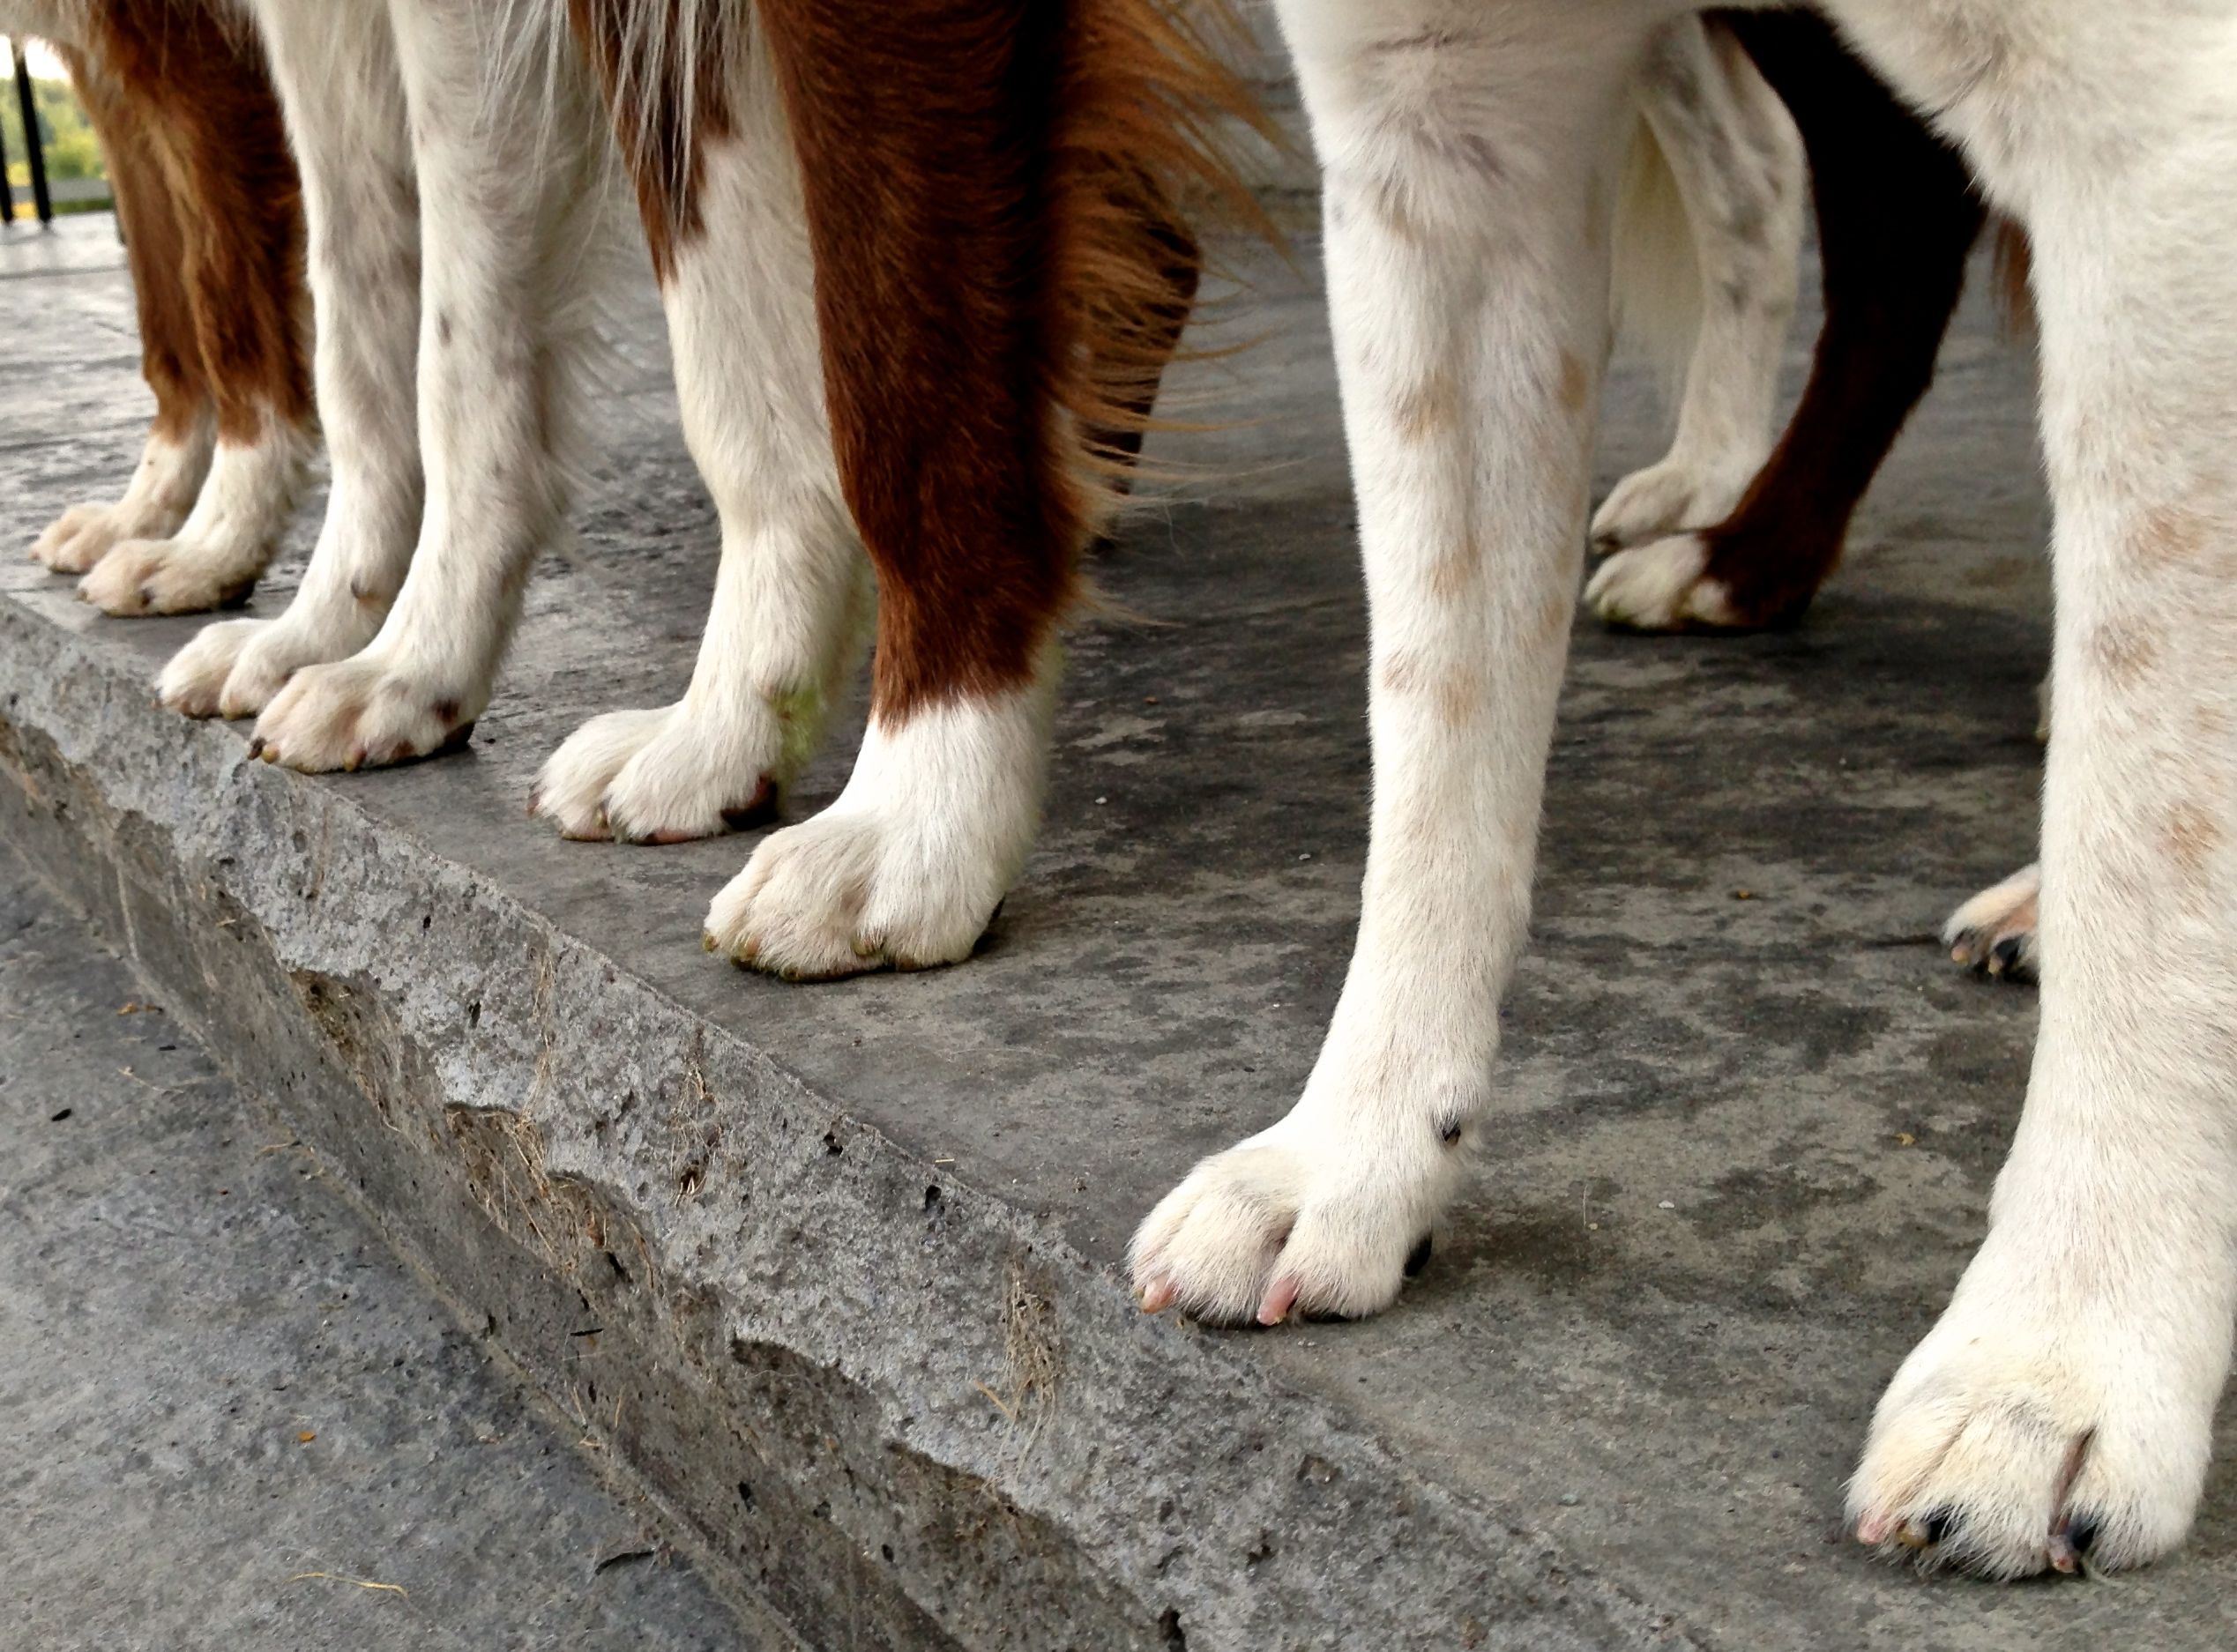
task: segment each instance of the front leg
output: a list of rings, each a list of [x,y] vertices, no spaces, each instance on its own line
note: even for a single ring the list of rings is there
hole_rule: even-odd
[[[1607,215],[1631,78],[1652,17],[1627,7],[1344,4],[1344,0],[1293,0],[1283,8],[1324,169],[1328,282],[1356,487],[1372,629],[1370,712],[1376,771],[1371,841],[1356,951],[1327,1040],[1301,1101],[1272,1127],[1203,1164],[1153,1211],[1134,1240],[1134,1276],[1152,1311],[1174,1302],[1206,1320],[1275,1323],[1294,1313],[1358,1315],[1384,1307],[1458,1183],[1465,1150],[1495,1129],[1495,1058],[1499,1000],[1525,939],[1544,773],[1585,542],[1592,409],[1607,345]]]
[[[267,706],[256,726],[256,746],[267,759],[311,771],[406,762],[459,743],[488,702],[535,558],[564,520],[567,433],[578,411],[580,368],[591,341],[594,268],[613,196],[595,99],[572,56],[556,57],[548,73],[501,72],[509,9],[498,4],[390,0],[396,48],[412,124],[423,224],[417,411],[428,498],[418,544],[400,594],[372,642],[354,659],[302,667]]]
[[[2229,1362],[2237,1277],[2237,622],[2227,597],[2236,569],[2237,331],[2237,211],[2225,159],[2237,148],[2237,86],[2226,20],[2175,0],[2107,12],[2068,8],[2071,30],[2047,35],[1986,0],[1929,8],[1914,0],[1843,0],[1836,12],[1921,104],[1942,108],[1995,200],[2023,219],[2036,247],[2045,447],[2054,496],[2055,659],[2039,897],[2041,1023],[2025,1107],[1990,1207],[1988,1232],[1942,1318],[1889,1384],[1850,1493],[1860,1537],[1891,1552],[1996,1576],[2143,1564],[2181,1542],[2198,1505]],[[1978,48],[2003,28],[1995,76],[1983,76]]]
[[[257,0],[256,10],[302,175],[312,295],[317,324],[314,366],[332,476],[326,517],[299,591],[279,618],[227,621],[206,627],[167,665],[157,687],[164,704],[190,716],[249,717],[263,711],[297,668],[346,659],[371,641],[401,586],[419,531],[423,499],[414,398],[420,272],[420,224],[404,94],[385,0]]]

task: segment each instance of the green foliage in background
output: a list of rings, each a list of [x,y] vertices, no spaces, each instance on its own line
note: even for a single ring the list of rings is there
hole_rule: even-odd
[[[70,86],[64,80],[35,78],[32,84],[49,179],[106,178],[105,164],[94,135]],[[0,138],[5,138],[9,182],[20,186],[29,185],[28,153],[23,139],[18,95],[11,78],[0,86]]]

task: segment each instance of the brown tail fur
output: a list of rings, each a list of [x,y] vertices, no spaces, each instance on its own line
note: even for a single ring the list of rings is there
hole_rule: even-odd
[[[1256,119],[1248,92],[1166,0],[763,0],[806,180],[833,433],[844,486],[879,573],[882,613],[873,708],[890,723],[922,706],[1020,687],[1034,674],[1050,632],[1078,592],[1077,557],[1115,491],[1090,476],[1092,447],[1109,470],[1143,425],[1195,287],[1195,247],[1167,203],[1192,196],[1254,209],[1213,138],[1222,118]]]

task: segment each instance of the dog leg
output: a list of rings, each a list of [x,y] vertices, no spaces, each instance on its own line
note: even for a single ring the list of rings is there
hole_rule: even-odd
[[[1281,9],[1324,167],[1330,301],[1360,512],[1372,628],[1370,718],[1376,774],[1359,941],[1328,1038],[1302,1097],[1285,1119],[1202,1164],[1152,1212],[1134,1239],[1132,1268],[1146,1304],[1223,1321],[1371,1313],[1386,1306],[1458,1182],[1466,1148],[1497,1131],[1493,1069],[1501,995],[1524,941],[1546,763],[1584,549],[1596,390],[1607,345],[1607,233],[1635,81],[1661,9],[1541,0],[1465,5],[1441,0],[1284,0]]]
[[[384,0],[258,0],[257,15],[302,173],[317,343],[314,366],[332,476],[326,517],[300,590],[277,619],[229,621],[206,627],[168,664],[158,682],[163,703],[189,715],[239,718],[261,712],[297,668],[349,658],[371,640],[403,583],[419,529],[423,500],[414,396],[420,283],[419,220],[403,89]]]
[[[1688,19],[1658,37],[1641,84],[1637,105],[1669,169],[1692,234],[1693,246],[1655,249],[1660,258],[1693,257],[1701,303],[1672,449],[1661,461],[1620,481],[1592,520],[1592,538],[1602,550],[1618,549],[1677,530],[1721,521],[1741,499],[1772,447],[1779,369],[1795,304],[1808,171],[1794,119],[1731,34],[1722,27]],[[1631,272],[1637,280],[1669,282],[1672,272],[1660,267]]]
[[[1727,15],[1726,22],[1794,112],[1808,148],[1819,231],[1825,318],[1807,391],[1777,450],[1733,514],[1670,525],[1691,529],[1617,553],[1593,575],[1585,599],[1603,621],[1639,630],[1776,629],[1797,623],[1839,559],[1853,511],[1934,376],[1938,348],[1964,286],[1967,257],[1985,216],[1965,160],[1853,56],[1823,19],[1804,11]]]
[[[577,8],[578,31],[600,69],[636,185],[665,301],[686,437],[718,506],[723,545],[712,607],[689,689],[671,707],[611,712],[590,721],[553,755],[538,782],[533,807],[569,837],[666,843],[701,837],[765,819],[812,750],[870,613],[869,567],[846,510],[828,432],[815,308],[814,269],[796,156],[763,41],[742,17],[706,31],[695,63],[644,61],[615,10],[589,0]]]
[[[1991,194],[2032,235],[2042,346],[2044,441],[2054,499],[2055,662],[2042,859],[2040,1028],[2025,1107],[1991,1203],[1988,1233],[1939,1322],[1898,1370],[1881,1402],[1849,1500],[1863,1541],[1995,1577],[2144,1564],[2181,1541],[2200,1499],[2237,1310],[2237,626],[2226,597],[2237,572],[2237,433],[2228,388],[2237,378],[2237,208],[2226,184],[2237,143],[2237,43],[2224,17],[2173,0],[2107,12],[2082,0],[1839,0],[1835,15],[1918,103],[1940,109]]]
[[[86,599],[112,614],[199,612],[244,598],[274,553],[300,495],[313,442],[300,186],[259,45],[213,7],[96,7],[86,51],[100,77],[113,78],[146,143],[135,165],[152,156],[161,175],[176,236],[177,274],[214,420],[215,450],[192,510],[167,538],[122,538],[92,562],[78,588]]]
[[[511,44],[509,8],[496,1],[391,0],[391,18],[412,123],[422,224],[417,410],[428,497],[418,544],[399,595],[372,641],[354,658],[300,668],[258,718],[255,745],[267,759],[313,771],[394,763],[461,744],[488,703],[537,554],[563,528],[566,495],[564,455],[580,398],[579,371],[592,341],[586,266],[603,251],[602,220],[615,205],[605,134],[586,77],[570,52],[532,72],[495,72]]]
[[[31,555],[56,573],[84,574],[121,541],[168,538],[185,522],[207,475],[215,436],[214,416],[183,274],[185,229],[146,119],[149,113],[80,46],[58,46],[108,161],[134,290],[142,349],[143,374],[157,404],[140,460],[122,498],[112,503],[84,503],[71,507],[34,541]]]

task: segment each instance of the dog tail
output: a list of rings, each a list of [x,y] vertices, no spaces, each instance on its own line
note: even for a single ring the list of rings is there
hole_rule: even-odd
[[[1088,513],[1098,525],[1127,489],[1163,376],[1193,309],[1204,261],[1191,222],[1243,227],[1278,245],[1281,239],[1241,175],[1228,145],[1242,130],[1279,147],[1285,140],[1231,63],[1245,33],[1223,0],[1073,0],[1055,91],[1055,137],[1045,183],[1051,264],[1044,364],[1048,398],[1077,430]]]

